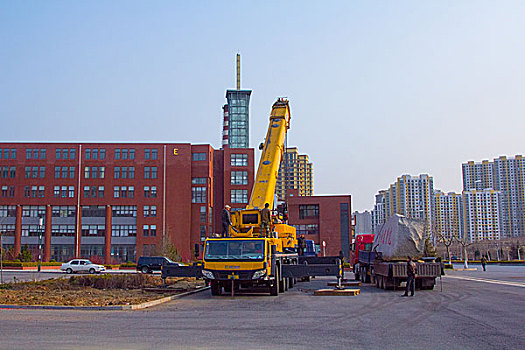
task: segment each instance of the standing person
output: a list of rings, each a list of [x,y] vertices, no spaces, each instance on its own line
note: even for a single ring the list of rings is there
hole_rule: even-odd
[[[306,248],[306,241],[304,235],[301,234],[298,239],[298,255],[303,256],[305,252]]]
[[[231,208],[229,205],[225,205],[225,206],[222,212],[222,232],[221,237],[225,238],[229,236],[229,228],[231,224],[231,216],[230,212]]]
[[[485,271],[486,271],[487,258],[484,256],[483,255],[481,259],[481,264],[484,272]]]
[[[270,225],[271,217],[271,213],[269,207],[269,203],[265,203],[265,207],[261,210],[261,233],[260,231],[261,236],[262,236],[264,232],[265,237],[269,238]]]
[[[417,269],[417,265],[413,262],[410,256],[408,256],[407,259],[407,275],[408,275],[405,292],[402,296],[407,297],[408,293],[410,289],[411,295],[409,296],[414,296],[415,292],[415,281]]]

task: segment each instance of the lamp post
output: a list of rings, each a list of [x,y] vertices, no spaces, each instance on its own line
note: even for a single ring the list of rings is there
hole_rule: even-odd
[[[38,241],[39,256],[38,259],[38,270],[37,270],[40,274],[41,270],[42,252],[42,234],[43,218],[41,217],[39,217],[39,227],[38,234],[39,232]]]

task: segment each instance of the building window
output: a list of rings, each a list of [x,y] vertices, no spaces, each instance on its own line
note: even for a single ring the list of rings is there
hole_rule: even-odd
[[[144,206],[143,209],[143,213],[144,217],[149,217],[150,215],[150,210],[149,208],[151,207],[147,206]]]
[[[61,159],[62,150],[60,149],[56,149],[56,158],[57,160]]]
[[[61,174],[61,167],[55,167],[55,179],[59,179]]]
[[[121,153],[120,149],[115,149],[115,159],[117,160],[121,158]]]
[[[122,167],[122,173],[121,175],[122,179],[126,179],[127,177],[128,168],[126,167]]]
[[[12,198],[15,196],[15,186],[9,186],[9,197]]]
[[[114,167],[114,177],[115,179],[119,179],[120,177],[120,167]]]
[[[129,179],[134,179],[135,175],[135,168],[133,167],[129,167]]]
[[[122,149],[121,152],[122,158],[123,160],[128,159],[128,150],[126,149]]]
[[[43,179],[44,177],[45,179],[45,167],[40,167],[39,170],[39,177]]]
[[[206,159],[206,153],[192,153],[192,161],[205,161]]]
[[[39,186],[38,191],[38,197],[40,198],[44,198],[45,194],[45,186]]]
[[[149,225],[143,225],[143,235],[144,237],[148,237],[149,235]]]
[[[121,186],[121,188],[120,193],[122,198],[127,198],[127,186]]]
[[[26,149],[26,159],[29,159],[33,158],[31,156],[32,150],[30,149]]]
[[[149,198],[150,196],[150,187],[148,186],[144,186],[144,196],[145,198]]]
[[[245,167],[249,164],[247,164],[248,156],[247,154],[231,154],[231,166],[234,167]]]
[[[134,198],[134,186],[129,186],[128,189],[128,194],[129,198]]]
[[[145,167],[144,170],[144,177],[145,179],[149,179],[150,177],[150,167]]]
[[[156,225],[150,225],[150,236],[152,237],[156,237]]]
[[[206,223],[207,221],[206,208],[205,206],[201,206],[200,209],[200,223]]]
[[[192,203],[206,203],[206,187],[192,187]]]
[[[75,167],[69,167],[69,177],[70,179],[74,179],[75,177]]]
[[[103,160],[105,159],[105,149],[100,149],[99,151],[100,155],[100,159]]]
[[[150,212],[150,216],[152,217],[156,217],[157,215],[157,210],[156,206],[151,206]]]
[[[15,178],[16,176],[16,166],[15,168],[14,166],[10,168],[10,178]]]
[[[85,159],[89,160],[90,158],[91,160],[91,149],[87,148],[85,151]]]
[[[120,187],[118,186],[114,186],[114,198],[119,198],[120,194]]]
[[[31,167],[25,167],[25,177],[26,179],[31,177]]]
[[[248,191],[246,190],[231,190],[231,203],[247,203],[248,201]]]
[[[65,178],[63,179],[67,178],[68,172],[68,167],[62,167],[62,178]]]
[[[1,196],[3,197],[7,197],[8,193],[8,186],[2,186],[1,189]]]
[[[200,225],[200,235],[201,241],[205,240],[206,236],[206,226],[204,225]]]
[[[74,186],[69,186],[69,191],[68,189],[69,194],[69,198],[74,198]]]
[[[157,167],[151,167],[151,177],[152,179],[156,179],[157,177]]]
[[[104,186],[99,186],[98,191],[98,198],[103,198],[104,196]]]
[[[113,206],[112,209],[113,217],[136,217],[137,210],[137,206]]]
[[[155,160],[158,159],[158,150],[156,149],[152,149],[151,152],[151,159]]]
[[[60,196],[60,187],[58,186],[54,186],[54,196],[55,198],[59,198]]]
[[[1,177],[6,178],[8,178],[9,174],[9,167],[5,166],[2,169],[1,174],[0,172]]]
[[[66,160],[69,159],[69,150],[67,149],[63,149],[62,152],[62,159]]]
[[[129,159],[135,159],[135,149],[129,149]]]
[[[156,198],[157,196],[157,188],[156,186],[152,186],[151,189],[151,196],[152,198]]]
[[[61,197],[63,198],[67,198],[68,191],[68,187],[66,186],[61,186]]]
[[[32,178],[38,178],[39,168],[37,167],[32,167]]]
[[[206,178],[192,178],[192,184],[206,184]]]
[[[144,159],[149,160],[150,158],[150,149],[145,149],[144,152]]]
[[[90,173],[90,169],[89,167],[85,167],[85,171],[84,175],[85,179],[89,179]]]
[[[319,216],[319,205],[299,205],[299,217],[300,219],[311,218],[318,218]]]
[[[136,236],[136,225],[112,225],[112,236],[117,237]]]
[[[232,171],[231,174],[231,185],[247,185],[248,183],[248,172],[246,171]]]

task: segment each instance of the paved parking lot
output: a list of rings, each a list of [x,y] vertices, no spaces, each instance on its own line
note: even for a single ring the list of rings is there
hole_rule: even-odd
[[[34,310],[0,310],[0,323],[2,330],[0,345],[1,349],[83,348],[136,349],[232,349],[302,349],[306,348],[353,349],[516,349],[525,349],[523,326],[525,319],[525,267],[494,267],[485,273],[478,271],[455,271],[450,273],[435,290],[416,292],[415,298],[401,298],[402,291],[383,291],[370,286],[363,286],[361,294],[355,297],[318,297],[312,295],[312,290],[324,287],[330,279],[318,278],[308,283],[301,283],[285,294],[272,298],[265,293],[254,293],[250,295],[212,297],[208,291],[142,311],[68,311]],[[514,286],[501,282],[513,281]]]

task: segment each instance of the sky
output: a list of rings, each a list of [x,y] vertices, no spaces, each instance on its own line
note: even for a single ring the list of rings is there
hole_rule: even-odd
[[[287,142],[309,156],[314,168],[314,195],[352,194],[352,210],[373,210],[374,196],[402,175],[427,173],[434,177],[434,187],[445,192],[462,191],[461,164],[470,160],[478,161],[524,153],[525,107],[525,2],[521,1],[221,1],[58,1],[0,0],[0,114],[2,141],[191,142],[221,147],[222,113],[226,89],[235,88],[235,55],[241,53],[242,89],[253,89],[250,110],[250,145],[255,148],[265,137],[271,106],[279,96],[289,98],[293,115]]]

